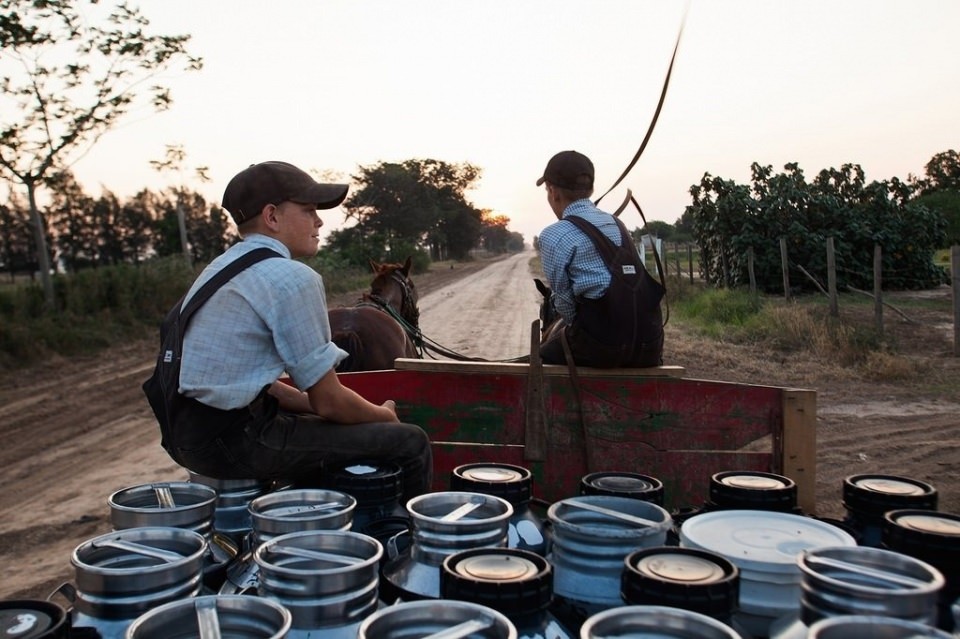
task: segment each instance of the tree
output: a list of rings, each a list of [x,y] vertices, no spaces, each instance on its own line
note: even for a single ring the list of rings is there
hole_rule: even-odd
[[[145,188],[139,192],[122,206],[120,213],[121,223],[125,229],[123,244],[125,253],[131,263],[137,264],[148,256],[151,252],[155,252],[155,247],[153,242],[155,222],[159,208],[156,195]]]
[[[946,225],[946,245],[960,244],[960,155],[955,149],[935,154],[925,166],[925,178],[917,179],[911,175],[910,180],[920,191],[920,195],[914,200],[914,204],[921,205],[941,216]]]
[[[924,207],[937,214],[946,222],[946,244],[939,248],[946,248],[947,246],[960,245],[960,190],[946,189],[926,193],[913,200],[912,204]]]
[[[8,272],[12,283],[17,272],[28,271],[32,274],[35,270],[37,261],[35,246],[31,235],[29,231],[26,207],[13,197],[7,205],[0,204],[0,268]]]
[[[181,145],[166,145],[165,160],[151,160],[150,165],[159,172],[173,171],[178,174],[180,186],[174,189],[177,196],[177,203],[176,210],[181,249],[188,265],[192,265],[190,246],[183,201],[185,189],[182,176],[186,153]],[[196,178],[202,182],[208,182],[210,179],[207,174],[209,170],[207,166],[201,166],[194,169]]]
[[[217,205],[208,205],[198,193],[185,192],[184,195],[189,195],[190,210],[192,214],[187,218],[187,231],[193,239],[191,243],[191,255],[194,262],[204,263],[211,261],[233,243],[238,237],[222,208]]]
[[[398,164],[382,162],[374,166],[360,167],[360,172],[352,178],[359,186],[343,204],[348,219],[356,220],[356,225],[350,235],[361,242],[375,255],[383,255],[397,247],[420,247],[428,244],[433,259],[461,258],[479,241],[481,230],[481,212],[466,201],[464,194],[480,176],[480,170],[469,164],[455,164],[429,159],[411,159]]]
[[[98,242],[96,225],[93,218],[94,199],[88,196],[70,171],[60,171],[50,176],[46,182],[51,195],[51,204],[47,207],[46,220],[51,228],[51,240],[49,244],[57,258],[68,271],[75,271],[82,267],[96,264],[98,255]]]
[[[933,265],[933,252],[944,241],[944,223],[937,215],[911,201],[914,188],[896,178],[865,184],[862,168],[849,164],[821,171],[811,184],[795,162],[784,166],[784,172],[775,174],[770,166],[752,165],[753,180],[750,187],[707,175],[690,189],[694,204],[688,207],[701,255],[701,273],[707,282],[726,285],[744,284],[748,276],[746,254],[752,248],[757,286],[768,293],[782,290],[779,240],[787,240],[789,268],[802,267],[821,281],[826,281],[825,243],[828,236],[836,240],[836,270],[839,286],[871,287],[873,278],[872,263],[875,244],[883,248],[883,282],[889,290],[924,288],[940,284],[944,274]],[[797,287],[811,288],[805,278],[798,278]]]
[[[507,252],[510,239],[510,232],[508,228],[509,218],[502,215],[494,215],[488,210],[483,210],[481,219],[482,227],[481,236],[483,248],[494,253],[502,253]]]
[[[155,239],[153,247],[160,256],[182,253],[182,238],[179,220],[182,216],[186,233],[192,240],[189,245],[190,254],[187,258],[189,263],[210,261],[229,245],[233,235],[226,216],[220,207],[209,205],[200,193],[182,188],[173,188],[158,194],[154,199]]]
[[[39,264],[47,308],[53,308],[54,297],[44,218],[38,207],[37,193],[53,170],[67,168],[71,159],[80,156],[144,98],[156,111],[168,108],[172,102],[169,90],[159,85],[147,86],[151,78],[182,61],[188,70],[199,70],[203,63],[185,50],[189,35],[151,35],[144,32],[149,23],[137,9],[122,3],[107,11],[95,0],[0,0],[0,86],[3,90],[0,114],[0,174],[22,185],[26,189],[33,233],[38,247]]]
[[[646,223],[645,228],[638,229],[641,234],[646,233],[657,237],[665,241],[669,241],[673,240],[675,234],[673,225],[664,221],[658,220],[652,220]]]
[[[923,193],[949,189],[951,190],[960,191],[960,155],[955,149],[935,154],[925,166],[926,179],[919,181]]]

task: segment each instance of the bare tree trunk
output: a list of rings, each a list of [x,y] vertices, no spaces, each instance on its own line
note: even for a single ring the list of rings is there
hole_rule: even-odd
[[[51,275],[51,267],[47,245],[44,219],[38,208],[36,201],[36,191],[35,182],[25,182],[27,188],[30,214],[30,224],[33,228],[38,255],[38,263],[44,294],[45,307],[49,310],[53,310],[55,304],[54,293]]]
[[[188,240],[185,221],[185,213],[182,201],[182,193],[178,192],[177,197],[177,203],[176,207],[182,252],[188,266],[192,266],[192,258],[188,243]]]

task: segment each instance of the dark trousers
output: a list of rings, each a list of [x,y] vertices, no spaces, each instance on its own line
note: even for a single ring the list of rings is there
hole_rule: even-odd
[[[606,344],[595,339],[582,329],[566,325],[563,319],[558,319],[547,331],[540,346],[540,355],[543,363],[563,365],[567,363],[561,339],[566,336],[575,365],[596,368],[644,368],[662,365],[663,334],[650,343],[641,343],[632,348],[628,346]]]
[[[186,398],[178,412],[177,425],[165,446],[173,459],[195,473],[218,479],[284,480],[305,486],[322,484],[324,471],[344,464],[363,461],[397,463],[402,470],[404,500],[430,491],[432,479],[432,454],[428,437],[420,427],[404,423],[371,423],[346,425],[327,422],[315,415],[289,413],[278,410],[276,399],[262,392],[258,399],[246,409],[227,411],[214,409]]]

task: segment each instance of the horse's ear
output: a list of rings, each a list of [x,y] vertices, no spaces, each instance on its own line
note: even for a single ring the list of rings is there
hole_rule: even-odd
[[[370,260],[369,258],[369,264],[371,268],[374,273],[379,273],[380,269],[380,265],[371,258]]]
[[[406,259],[402,269],[403,275],[408,276],[412,265],[412,256],[408,256]]]
[[[543,281],[538,278],[534,278],[535,285],[538,290],[545,298],[549,298],[551,294],[551,290]]]

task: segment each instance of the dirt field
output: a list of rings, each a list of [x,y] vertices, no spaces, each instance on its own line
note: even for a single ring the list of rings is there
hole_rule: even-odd
[[[110,530],[108,495],[119,489],[153,481],[186,480],[186,475],[159,448],[157,428],[139,386],[153,367],[154,340],[118,347],[96,358],[52,361],[20,372],[0,374],[0,558],[5,568],[0,585],[0,598],[46,598],[59,584],[74,579],[69,554],[83,541]],[[960,362],[952,356],[952,319],[945,313],[910,311],[912,325],[890,312],[885,326],[907,352],[913,352],[916,374],[899,383],[883,383],[861,378],[838,365],[795,356],[787,358],[744,345],[720,344],[691,336],[673,321],[668,326],[665,363],[684,366],[689,377],[816,389],[818,393],[818,516],[843,518],[840,502],[842,478],[855,473],[886,473],[928,481],[939,490],[940,511],[960,513]],[[450,349],[491,359],[522,354],[528,350],[530,324],[536,317],[536,294],[524,255],[501,261],[491,268],[484,261],[445,267],[414,277],[420,294],[421,321],[425,333]],[[356,294],[330,299],[331,306],[351,304]],[[497,272],[514,282],[508,286],[490,278]],[[949,296],[951,291],[945,287],[929,294]]]

